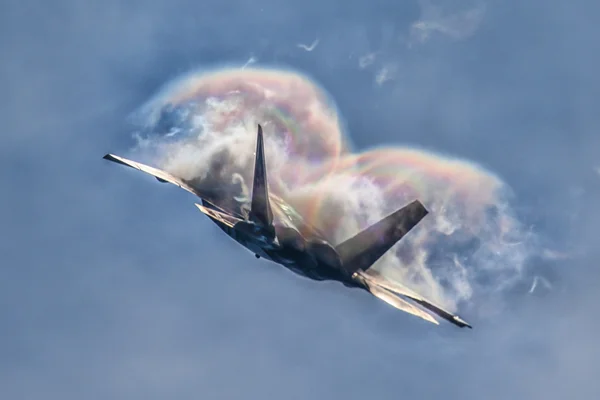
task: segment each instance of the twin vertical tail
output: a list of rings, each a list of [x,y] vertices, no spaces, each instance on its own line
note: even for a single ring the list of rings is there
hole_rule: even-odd
[[[369,268],[426,216],[429,213],[420,201],[416,200],[400,209],[360,232],[353,237],[336,246],[336,250],[340,257],[344,270],[351,276],[355,273],[361,271],[365,271]]]
[[[421,202],[417,200],[391,214],[342,243],[334,248],[340,257],[343,267],[350,276],[359,271],[365,271],[369,268],[380,258],[398,241],[408,233],[428,212]],[[251,206],[248,219],[256,225],[266,230],[274,232],[273,223],[273,215],[270,204],[268,190],[267,174],[265,158],[263,132],[262,126],[258,124]]]
[[[254,172],[251,206],[249,217],[250,221],[265,228],[272,228],[273,216],[269,199],[264,147],[263,132],[262,127],[259,123],[258,128]]]

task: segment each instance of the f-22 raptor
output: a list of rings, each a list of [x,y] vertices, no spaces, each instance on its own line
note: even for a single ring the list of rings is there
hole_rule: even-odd
[[[258,124],[253,183],[249,207],[232,200],[230,195],[224,195],[222,191],[204,189],[194,182],[177,177],[165,171],[111,154],[105,154],[104,159],[131,167],[152,175],[159,181],[174,184],[202,199],[197,208],[209,218],[228,235],[252,252],[258,258],[263,258],[282,265],[297,274],[318,281],[331,280],[340,282],[347,287],[363,289],[398,309],[402,310],[434,323],[439,323],[427,310],[459,327],[472,327],[462,319],[398,283],[385,279],[381,274],[368,269],[429,213],[420,201],[416,200],[394,212],[348,239],[337,245],[328,242],[316,228],[308,224],[288,203],[268,190],[267,174],[262,127]]]

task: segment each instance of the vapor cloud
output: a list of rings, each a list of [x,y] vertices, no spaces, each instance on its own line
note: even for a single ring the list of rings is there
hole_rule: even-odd
[[[474,34],[482,22],[485,14],[485,7],[483,3],[478,3],[471,7],[461,11],[447,10],[441,5],[435,5],[429,0],[420,0],[421,15],[419,19],[411,24],[409,42],[409,46],[419,43],[423,43],[430,39],[432,35],[436,33],[447,36],[455,40],[464,39]]]
[[[140,140],[133,153],[174,174],[211,190],[240,185],[238,196],[247,197],[253,162],[256,123],[261,123],[265,128],[267,158],[272,191],[289,202],[313,225],[328,235],[328,239],[337,244],[417,197],[432,211],[425,221],[397,246],[397,250],[385,256],[374,267],[392,280],[399,280],[426,296],[454,310],[459,302],[471,301],[474,294],[491,296],[509,289],[519,278],[529,255],[536,250],[532,234],[521,225],[504,196],[510,190],[500,179],[474,164],[415,149],[390,146],[361,152],[351,151],[334,104],[317,85],[301,75],[290,71],[254,68],[235,69],[189,74],[171,84],[139,111],[143,130],[135,136]]]
[[[429,30],[426,43],[408,48],[398,38],[409,34],[414,21],[425,20],[416,1],[400,2],[328,1],[280,2],[169,0],[134,1],[28,0],[0,4],[1,162],[0,231],[0,398],[64,400],[228,398],[342,399],[391,398],[484,400],[600,399],[597,372],[600,368],[598,241],[600,186],[595,168],[600,160],[598,97],[600,91],[599,2],[590,0],[485,1],[485,12],[472,40],[455,41],[439,30]],[[131,170],[104,162],[101,158],[107,151],[125,155],[135,145],[126,116],[174,78],[197,66],[232,62],[240,68],[251,54],[263,65],[291,66],[308,73],[332,94],[353,155],[385,144],[400,148],[422,147],[439,162],[442,153],[467,162],[514,190],[502,201],[538,243],[516,282],[489,295],[479,288],[497,287],[496,272],[472,274],[489,259],[466,241],[461,251],[437,247],[442,263],[430,269],[433,280],[443,283],[441,270],[466,279],[474,293],[458,309],[475,327],[469,333],[444,323],[437,327],[395,310],[370,295],[331,284],[310,282],[253,257],[223,235],[194,208],[192,195]],[[442,18],[469,10],[471,2],[432,2]],[[371,189],[373,181],[351,171],[341,182],[345,190]],[[236,136],[252,158],[254,118]],[[376,72],[388,63],[398,67],[396,77],[377,87]],[[294,47],[300,39],[319,36],[319,46],[309,54]],[[376,195],[364,202],[372,218],[389,197]],[[163,117],[162,142],[184,138]],[[450,232],[462,215],[421,231]],[[523,253],[506,251],[503,258],[510,272]],[[193,142],[185,158],[193,166],[198,137],[186,136]],[[507,234],[497,243],[501,250],[521,241]],[[159,160],[151,145],[133,155]],[[375,54],[369,67],[359,69],[360,56]],[[533,293],[529,294],[535,275],[551,283],[547,290],[540,279]],[[320,142],[329,154],[338,148],[336,141]],[[279,145],[270,132],[269,159]],[[468,204],[484,204],[477,189]],[[345,200],[344,207],[355,208],[361,197]],[[456,245],[460,235],[450,241],[441,232],[439,242]],[[348,231],[369,222],[360,217]],[[302,131],[330,130],[304,126]],[[298,148],[315,148],[300,140]],[[439,192],[430,198],[450,199]],[[312,187],[302,187],[310,198]]]

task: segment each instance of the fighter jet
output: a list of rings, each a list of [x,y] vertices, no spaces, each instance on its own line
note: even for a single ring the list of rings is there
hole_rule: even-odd
[[[288,203],[268,190],[267,174],[262,127],[258,124],[254,171],[251,196],[246,200],[232,200],[230,193],[226,195],[221,191],[203,187],[195,182],[177,177],[165,171],[108,153],[102,158],[142,171],[155,177],[158,181],[171,183],[197,196],[201,201],[194,205],[228,235],[252,252],[256,258],[262,258],[279,264],[304,277],[318,281],[332,280],[340,282],[347,287],[363,289],[396,308],[437,324],[437,320],[426,309],[459,327],[472,327],[460,317],[449,312],[398,283],[386,279],[380,274],[370,269],[381,257],[427,215],[428,211],[419,200],[415,200],[339,244],[335,245],[327,241],[319,230],[309,224]]]

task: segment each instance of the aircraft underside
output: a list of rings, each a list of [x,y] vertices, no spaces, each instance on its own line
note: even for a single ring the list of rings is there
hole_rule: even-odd
[[[323,265],[319,265],[318,260],[305,251],[300,251],[283,246],[278,241],[271,243],[267,243],[257,240],[253,240],[252,236],[247,236],[233,228],[213,220],[226,234],[258,257],[262,258],[281,265],[301,276],[317,281],[332,280],[340,281],[347,286],[361,286],[359,283],[346,277],[337,270]]]

